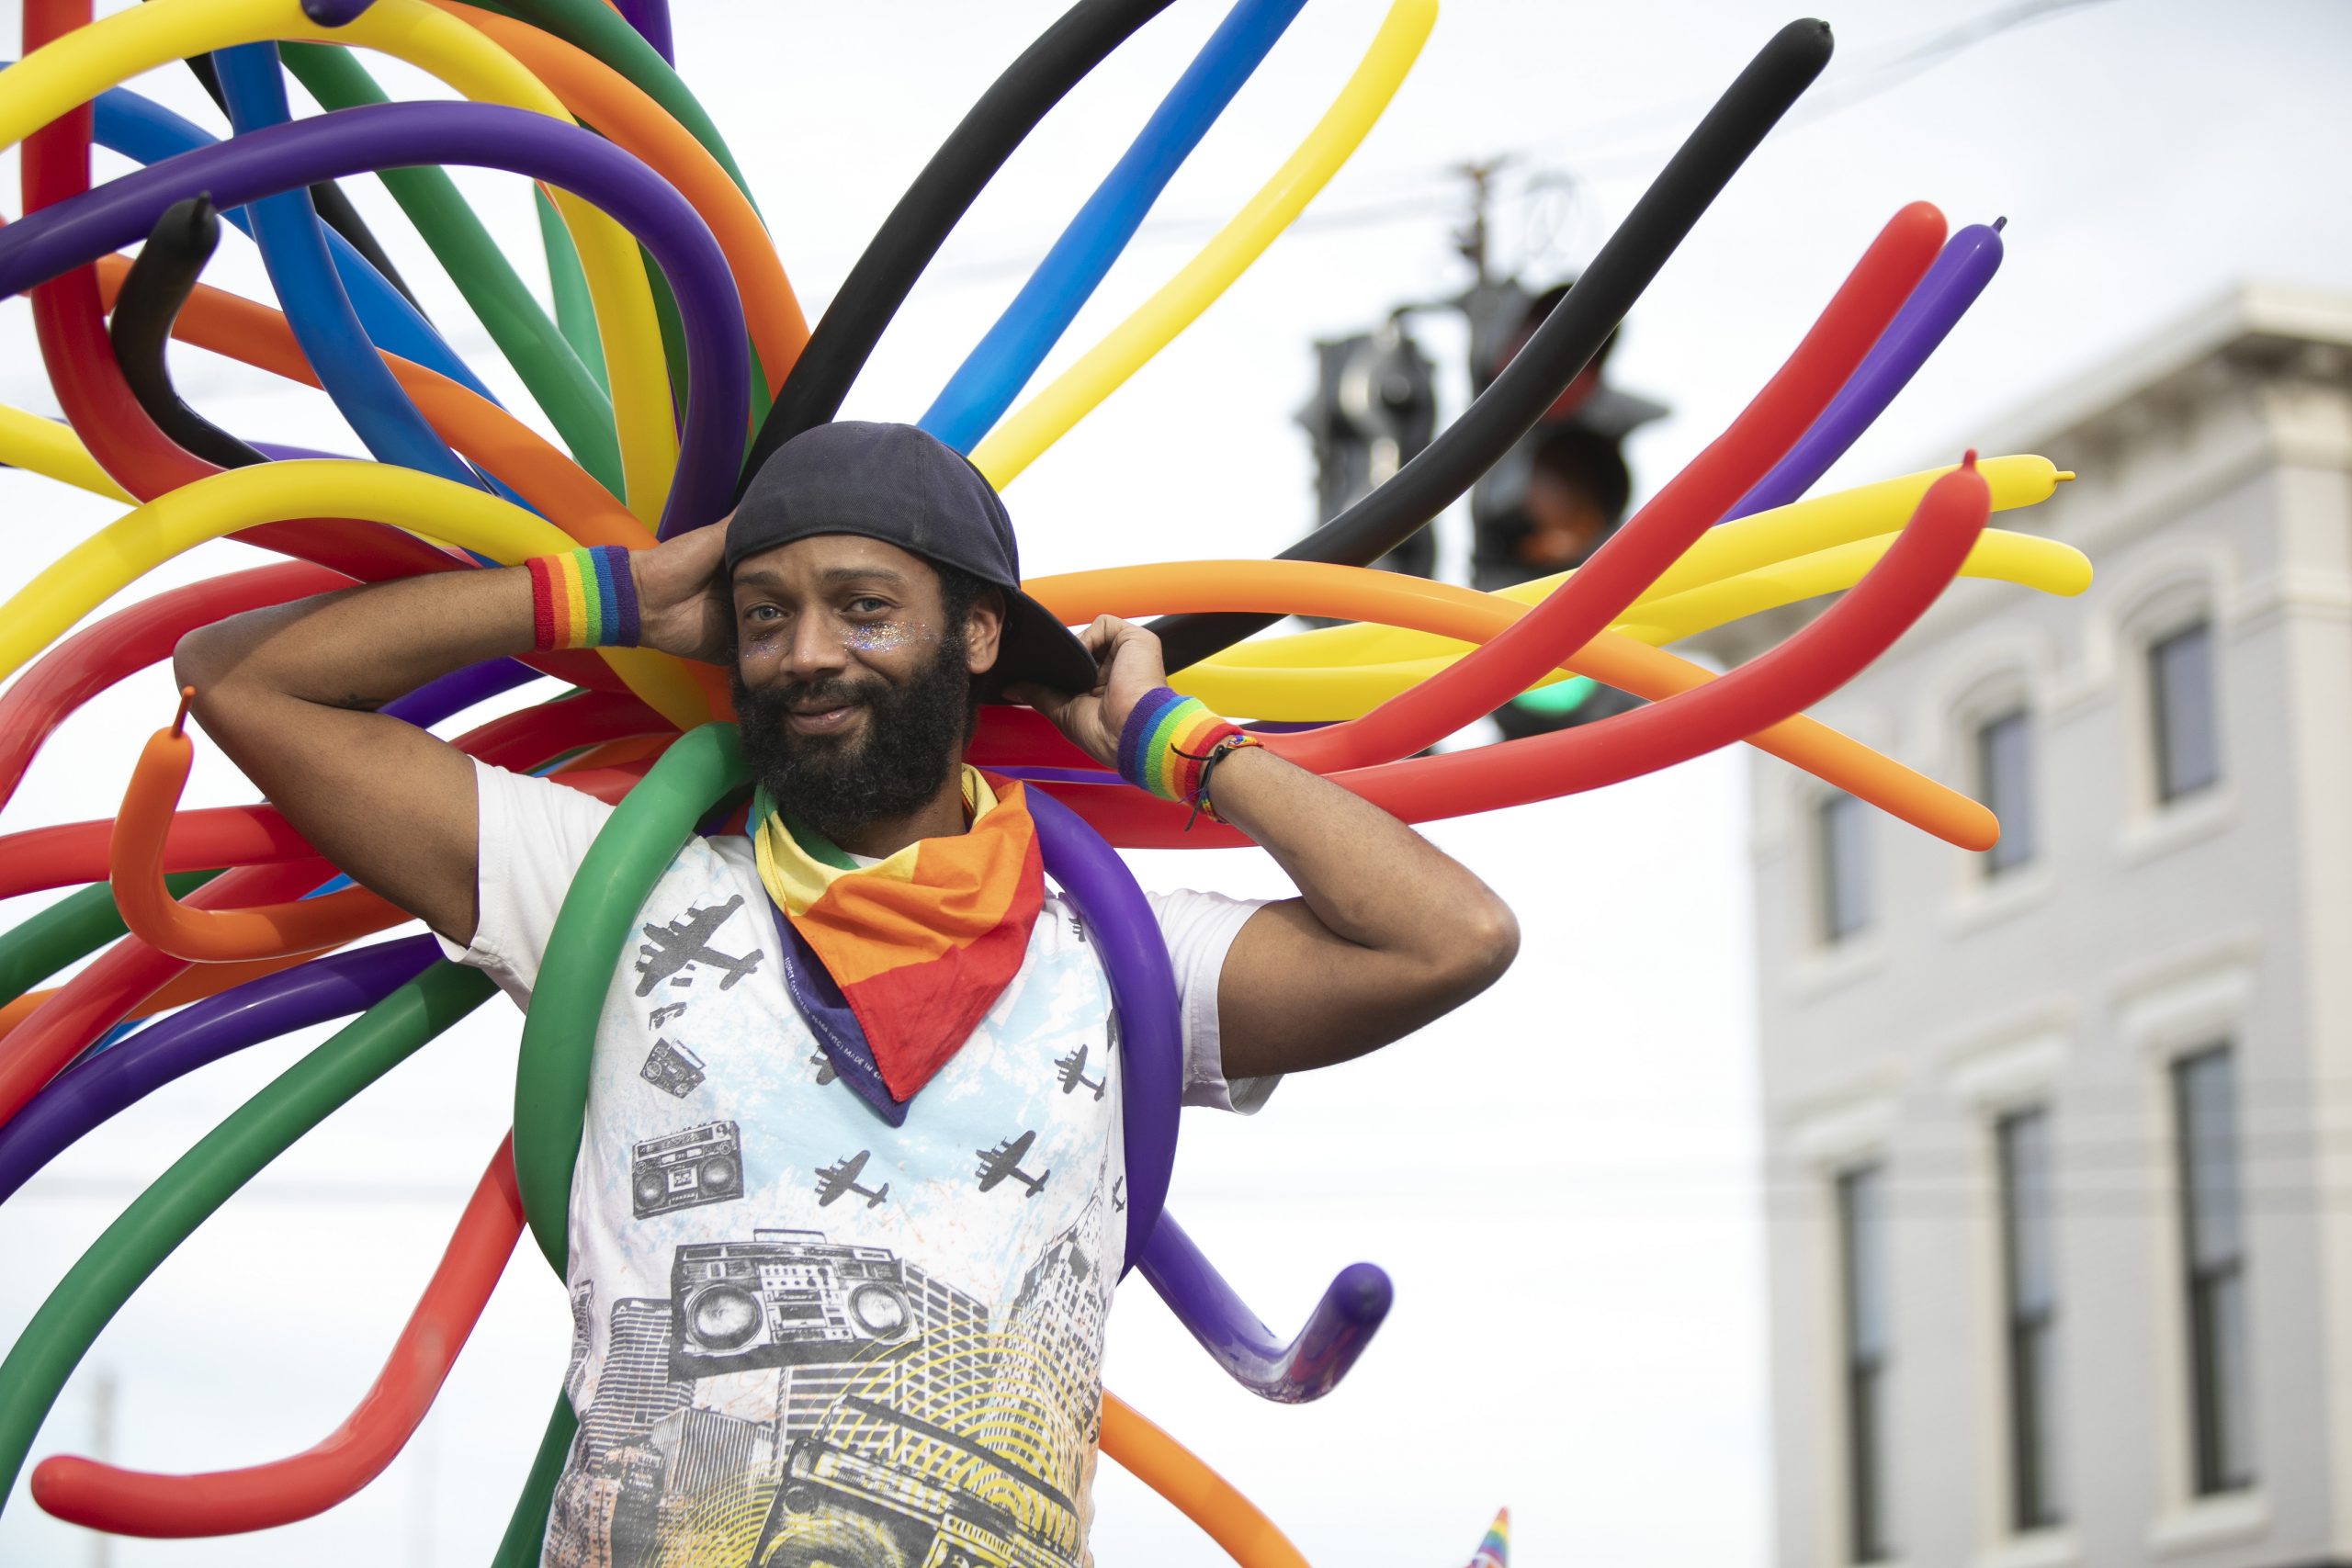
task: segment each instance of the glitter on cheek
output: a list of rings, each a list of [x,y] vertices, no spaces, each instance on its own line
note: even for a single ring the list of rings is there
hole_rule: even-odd
[[[885,621],[852,626],[846,632],[842,640],[846,649],[858,653],[887,653],[896,651],[919,639],[928,639],[929,634],[919,627],[903,623]]]

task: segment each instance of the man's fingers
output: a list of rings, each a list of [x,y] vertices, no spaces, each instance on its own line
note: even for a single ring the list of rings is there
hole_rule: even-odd
[[[1057,725],[1071,698],[1047,687],[1035,683],[1022,682],[1008,685],[1003,692],[1004,698],[1012,702],[1029,706]]]

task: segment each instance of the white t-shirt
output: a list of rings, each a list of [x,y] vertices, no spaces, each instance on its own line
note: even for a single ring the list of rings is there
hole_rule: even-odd
[[[1048,890],[1021,969],[963,1048],[918,1094],[895,1130],[835,1077],[782,984],[774,911],[744,838],[695,839],[674,859],[640,909],[639,937],[605,996],[569,1214],[574,1342],[566,1387],[582,1423],[551,1506],[544,1565],[861,1562],[1060,1568],[1089,1562],[1086,1546],[1105,1315],[1125,1257],[1121,1062],[1104,970],[1071,908]],[[526,1004],[565,891],[612,808],[566,786],[478,764],[479,920],[470,948],[446,947]],[[1254,1111],[1274,1080],[1225,1081],[1218,1050],[1217,981],[1230,942],[1258,904],[1185,891],[1149,898],[1174,964],[1183,1021],[1186,1104]]]

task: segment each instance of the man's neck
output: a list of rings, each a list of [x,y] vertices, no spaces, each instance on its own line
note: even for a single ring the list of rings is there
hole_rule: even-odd
[[[962,788],[962,765],[959,761],[948,773],[937,793],[921,808],[902,817],[876,820],[831,837],[838,847],[850,854],[875,859],[884,858],[922,839],[960,835],[968,829]]]

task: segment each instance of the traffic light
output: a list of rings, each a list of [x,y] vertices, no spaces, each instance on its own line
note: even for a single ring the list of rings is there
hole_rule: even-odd
[[[1613,333],[1592,361],[1521,439],[1471,490],[1473,586],[1491,592],[1580,565],[1624,520],[1633,488],[1621,445],[1630,431],[1669,412],[1663,405],[1608,385],[1602,374],[1615,339]],[[1573,287],[1573,279],[1531,298],[1511,284],[1489,285],[1469,296],[1474,389],[1489,384]],[[1615,690],[1578,679],[1522,694],[1493,715],[1508,739],[1545,733],[1625,711],[1636,701]]]
[[[1317,342],[1317,384],[1314,397],[1297,416],[1313,442],[1317,467],[1317,523],[1327,522],[1361,500],[1429,445],[1435,433],[1437,413],[1433,366],[1398,321],[1393,320],[1374,333]],[[1430,530],[1425,529],[1374,564],[1383,569],[1427,577],[1435,571],[1435,544]]]

